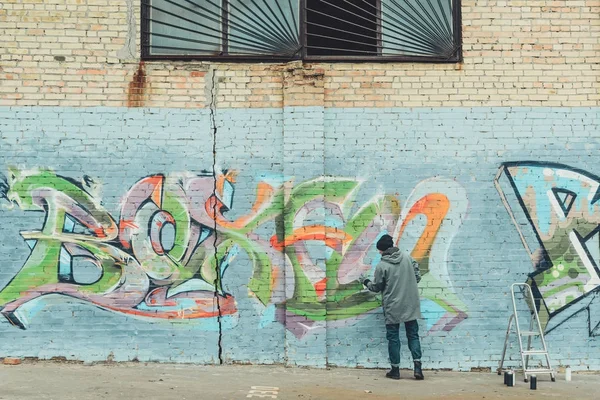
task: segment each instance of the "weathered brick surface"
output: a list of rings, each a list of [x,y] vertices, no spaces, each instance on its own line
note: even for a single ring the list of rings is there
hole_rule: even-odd
[[[553,314],[548,339],[553,362],[579,369],[599,370],[598,286],[589,263],[569,264],[582,255],[575,249],[564,250],[572,222],[588,240],[598,222],[597,207],[589,205],[600,169],[594,155],[599,151],[599,1],[463,1],[463,64],[337,63],[235,64],[200,62],[139,62],[139,1],[6,1],[0,9],[0,108],[0,304],[2,311],[0,357],[64,357],[85,360],[272,363],[380,367],[387,366],[382,310],[356,283],[360,272],[371,273],[378,256],[372,245],[384,230],[396,235],[402,249],[419,259],[425,277],[421,285],[424,362],[427,367],[465,370],[497,366],[509,310],[508,286],[534,275],[540,250],[529,224],[553,227],[542,235],[553,265],[538,283]],[[500,170],[505,162],[536,161],[515,170]],[[160,230],[169,224],[185,230],[172,237]],[[215,286],[217,259],[221,263],[223,287]],[[410,357],[403,339],[402,367],[410,365]],[[595,261],[597,244],[590,242],[589,256]],[[547,293],[562,281],[557,299]],[[504,185],[510,176],[516,181],[514,190]],[[533,215],[526,220],[523,203]]]
[[[542,106],[598,106],[600,88],[598,79],[600,59],[600,3],[596,0],[568,1],[484,1],[462,0],[464,62],[459,64],[362,63],[320,64],[308,68],[322,71],[325,107]],[[86,106],[133,106],[142,104],[151,107],[205,107],[209,101],[205,92],[215,89],[205,75],[210,69],[217,69],[218,107],[244,108],[281,107],[283,99],[283,82],[288,69],[285,65],[172,62],[148,62],[145,66],[146,85],[141,96],[132,98],[130,87],[139,68],[139,26],[140,2],[136,0],[123,1],[101,0],[90,2],[66,1],[6,0],[0,8],[0,34],[4,39],[0,51],[1,72],[0,103],[5,105]],[[299,105],[312,105],[322,94],[304,86],[302,93],[297,93]],[[309,80],[313,78],[298,72]]]

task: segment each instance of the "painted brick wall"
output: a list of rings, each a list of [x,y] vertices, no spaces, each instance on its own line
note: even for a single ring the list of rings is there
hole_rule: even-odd
[[[0,9],[0,107],[0,300],[2,311],[0,356],[55,357],[92,361],[111,359],[208,363],[228,362],[383,367],[387,365],[383,320],[378,300],[363,293],[356,280],[360,272],[371,273],[377,257],[372,245],[384,230],[394,234],[403,249],[419,260],[425,280],[420,285],[424,319],[420,321],[426,367],[464,370],[497,366],[509,311],[509,284],[530,281],[542,297],[552,361],[581,370],[600,370],[597,264],[600,245],[594,235],[599,221],[595,200],[599,122],[600,1],[463,1],[463,64],[256,64],[139,62],[139,1],[6,1]],[[403,367],[411,362],[403,339]]]
[[[237,170],[233,200],[224,218],[245,229],[219,222],[218,239],[234,239],[240,250],[223,275],[223,291],[236,302],[232,314],[221,298],[222,319],[206,314],[195,317],[193,308],[178,299],[176,316],[169,314],[169,305],[127,306],[114,299],[126,299],[144,288],[134,287],[127,292],[91,299],[66,291],[72,295],[47,294],[54,286],[36,289],[42,296],[20,306],[14,320],[27,325],[24,331],[6,321],[0,324],[3,336],[2,355],[48,358],[56,356],[87,360],[143,360],[218,363],[220,346],[223,362],[284,363],[301,365],[386,366],[382,313],[351,286],[354,279],[376,261],[372,245],[381,231],[395,232],[403,249],[412,252],[427,270],[421,285],[424,358],[428,367],[462,369],[496,366],[509,313],[508,287],[512,282],[525,282],[534,267],[494,184],[499,168],[507,161],[537,160],[550,171],[556,162],[594,174],[598,166],[591,154],[598,150],[598,110],[593,108],[536,108],[330,109],[308,108],[219,110],[214,114],[217,131],[211,133],[210,110],[98,108],[11,108],[1,109],[1,165],[14,194],[20,189],[16,183],[29,169],[48,168],[80,184],[117,222],[124,212],[121,204],[135,204],[134,184],[157,173],[176,177],[190,195],[195,192],[185,182],[211,168]],[[578,369],[598,369],[598,330],[590,331],[598,322],[594,285],[584,300],[571,302],[550,321],[563,321],[547,336],[554,362]],[[45,211],[23,211],[24,206],[3,204],[0,253],[3,302],[15,287],[8,284],[23,274],[22,266],[29,265],[27,284],[37,285],[53,271],[51,262],[32,258],[33,252],[21,235],[43,228]],[[290,202],[286,207],[275,206],[277,216],[292,215],[293,234],[288,235],[287,245],[305,258],[297,262],[281,250],[277,232],[288,224],[273,218],[253,218],[253,210],[268,210],[269,191],[280,186]],[[199,299],[208,294],[208,311],[219,311],[212,292],[191,292]],[[40,193],[55,206],[73,207],[54,193]],[[597,223],[596,214],[578,216],[581,209],[577,202],[572,211],[581,222]],[[504,190],[516,216],[521,208],[508,188]],[[196,214],[206,208],[197,198],[186,205]],[[407,223],[401,234],[393,216],[399,213]],[[544,219],[543,199],[534,199],[540,207],[533,220]],[[211,244],[203,255],[199,249],[195,264],[210,258]],[[270,274],[266,278],[259,257],[267,255]],[[91,271],[75,264],[76,281]],[[138,309],[151,309],[155,316],[136,315]],[[376,217],[361,213],[374,203]],[[55,236],[66,242],[70,234],[68,229]],[[403,366],[411,361],[403,346]],[[428,225],[440,227],[421,237]],[[133,251],[137,261],[143,262],[143,252]],[[431,244],[427,257],[417,253]],[[76,198],[64,185],[55,187]],[[176,287],[183,280],[175,280],[166,286]],[[303,227],[322,226],[312,233]],[[49,176],[41,185],[52,186]],[[313,185],[303,184],[324,176]],[[28,295],[16,292],[17,300]],[[147,274],[157,273],[146,265]]]

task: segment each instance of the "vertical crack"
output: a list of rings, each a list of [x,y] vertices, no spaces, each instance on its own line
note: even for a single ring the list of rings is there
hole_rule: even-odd
[[[121,59],[127,59],[131,60],[136,58],[135,51],[136,53],[136,26],[137,14],[134,10],[134,4],[133,0],[126,0],[127,10],[127,25],[128,27],[127,32],[126,41],[122,48],[117,52],[116,56]]]
[[[216,214],[217,216],[217,203],[216,199],[217,191],[217,172],[216,167],[217,147],[217,139],[216,108],[216,81],[215,77],[216,69],[211,69],[210,74],[210,115],[211,127],[213,138],[213,146],[212,150],[213,156],[212,168],[213,180],[213,196],[212,200],[213,214],[213,241],[215,264],[215,270],[216,276],[214,282],[214,295],[216,302],[218,313],[217,319],[219,331],[218,346],[218,352],[219,364],[223,364],[222,351],[222,318],[219,295],[220,275],[220,268],[217,247],[218,236]]]

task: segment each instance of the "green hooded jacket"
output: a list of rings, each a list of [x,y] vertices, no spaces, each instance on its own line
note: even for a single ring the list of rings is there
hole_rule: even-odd
[[[401,251],[396,247],[392,247],[383,252],[381,260],[375,270],[374,280],[366,284],[367,288],[373,292],[382,292],[383,302],[383,307],[386,324],[397,324],[414,320],[421,318],[419,292],[417,284],[421,279],[418,263],[413,258]]]

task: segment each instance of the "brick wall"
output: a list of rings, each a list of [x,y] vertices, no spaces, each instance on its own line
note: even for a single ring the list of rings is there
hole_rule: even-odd
[[[0,34],[6,39],[0,51],[2,85],[0,95],[1,105],[104,106],[144,105],[151,107],[202,107],[209,103],[205,93],[212,88],[205,73],[216,68],[219,107],[280,107],[282,103],[282,84],[285,66],[260,64],[254,65],[169,62],[149,62],[139,67],[139,29],[140,1],[126,1],[6,0],[0,9]],[[600,28],[600,3],[596,0],[568,1],[480,1],[462,0],[464,64],[324,64],[305,68],[324,70],[325,107],[553,106],[597,106],[599,99],[598,66],[600,62],[600,46],[597,41]],[[144,84],[141,95],[134,90],[140,83],[139,71],[143,71]]]
[[[420,263],[424,278],[420,286],[424,361],[427,368],[496,368],[509,312],[509,284],[528,281],[538,289],[545,308],[544,321],[553,362],[579,369],[599,370],[597,251],[598,208],[593,204],[599,166],[593,156],[598,149],[600,1],[463,1],[463,64],[338,63],[233,64],[198,62],[140,62],[139,57],[139,1],[4,1],[0,7],[0,36],[8,38],[0,47],[0,247],[0,301],[3,315],[1,356],[56,357],[94,361],[110,359],[210,363],[235,362],[384,367],[387,363],[383,319],[377,298],[369,297],[355,281],[360,273],[372,274],[378,256],[372,245],[383,231],[391,232]],[[402,367],[410,366],[410,356],[403,340]],[[584,246],[570,241],[572,228],[583,237]]]
[[[501,187],[522,228],[516,230],[494,184],[499,169],[506,161],[537,160],[547,169],[560,169],[552,163],[562,163],[575,181],[585,182],[574,167],[593,174],[599,169],[592,155],[597,149],[597,108],[535,108],[329,109],[309,108],[220,110],[216,115],[217,134],[211,134],[210,111],[167,109],[5,107],[0,111],[2,150],[0,161],[12,192],[13,208],[3,201],[0,254],[3,312],[26,329],[2,322],[3,355],[48,358],[58,356],[87,360],[141,360],[218,363],[220,348],[223,362],[284,363],[303,365],[385,366],[385,341],[381,310],[351,284],[361,272],[372,273],[375,239],[384,229],[400,238],[400,246],[419,260],[423,269],[421,331],[427,367],[462,369],[496,366],[509,311],[508,285],[526,281],[534,266],[519,236],[520,230],[532,247],[536,240],[510,187]],[[222,320],[210,315],[219,310],[210,290],[204,315],[175,297],[177,314],[169,314],[171,307],[140,298],[137,308],[120,302],[145,290],[142,282],[123,291],[105,288],[89,299],[85,285],[76,285],[94,273],[90,266],[75,265],[75,286],[57,288],[71,296],[51,295],[53,274],[61,264],[34,254],[27,232],[48,230],[46,212],[13,196],[32,186],[19,186],[20,179],[41,173],[35,168],[50,168],[66,180],[56,183],[47,176],[39,183],[54,190],[42,195],[51,206],[77,216],[74,204],[86,203],[65,185],[74,181],[121,226],[125,203],[135,205],[143,178],[160,174],[178,179],[191,197],[200,191],[184,183],[211,170],[214,161],[218,169],[238,170],[232,203],[224,218],[237,224],[218,223],[218,241],[233,240],[241,250],[223,275],[223,290],[235,302],[233,309],[221,298]],[[555,363],[579,369],[598,369],[597,329],[598,317],[593,290],[590,295],[570,303],[550,321],[563,322],[547,336]],[[77,244],[107,243],[99,254],[109,258],[122,251],[143,263],[144,253],[87,233]],[[39,244],[73,242],[70,232],[66,229],[37,238]],[[196,196],[184,214],[210,225]],[[595,211],[588,216],[578,203],[572,208],[579,225],[595,222]],[[204,251],[196,250],[191,266],[211,259],[212,241]],[[290,201],[284,209],[267,194],[279,187]],[[539,197],[535,221],[553,213]],[[287,252],[282,251],[277,230],[290,229]],[[29,299],[27,287],[32,285],[34,294],[46,294],[13,309],[16,300]],[[559,230],[546,245],[550,255],[562,254],[550,245],[566,236]],[[184,278],[162,283],[175,289]],[[403,346],[403,366],[408,366],[411,359]],[[579,191],[571,183],[557,182],[561,187]],[[191,292],[201,301],[207,293],[200,290]],[[398,234],[399,219],[410,223]],[[149,218],[140,206],[135,218]],[[263,217],[251,217],[254,210],[263,210]],[[427,225],[439,228],[422,236]],[[531,184],[549,179],[538,175]],[[302,227],[322,226],[305,233]],[[139,271],[129,263],[125,271]],[[276,204],[269,215],[267,204]]]

